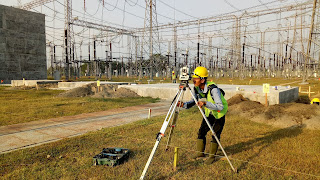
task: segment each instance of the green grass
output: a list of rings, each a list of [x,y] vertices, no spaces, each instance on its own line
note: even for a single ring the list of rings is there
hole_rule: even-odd
[[[112,108],[116,108],[152,102],[156,101],[151,98],[133,98],[105,100],[94,99],[86,97],[84,98],[57,98],[56,95],[63,91],[51,90],[41,90],[37,91],[33,89],[29,90],[10,90],[6,87],[0,87],[0,113],[0,126],[19,123],[51,118],[65,116],[74,115],[89,112],[93,112],[107,110]],[[249,78],[242,79],[236,78],[218,78],[220,79],[212,78],[208,78],[219,84],[231,84],[248,85],[249,83],[252,85],[261,85],[264,83],[270,83],[271,86],[287,83],[294,82],[291,86],[302,86],[298,84],[303,80],[297,78],[288,79],[280,78],[259,78],[261,79]],[[320,91],[320,81],[317,79],[308,79],[309,85],[302,85],[303,91],[308,90],[308,86],[311,86],[311,91],[316,93],[311,94],[311,97],[320,97],[316,96]],[[129,78],[120,76],[117,78],[113,77],[113,81],[132,82],[138,78],[134,77]],[[161,78],[156,78],[155,76],[153,83],[159,83]],[[79,80],[93,80],[94,78],[83,77]],[[148,78],[144,77],[140,83],[147,83]],[[162,82],[167,83],[171,82],[171,79],[167,79]],[[302,96],[306,96],[308,94],[299,94]]]
[[[159,100],[152,98],[148,97],[126,98],[104,99],[99,99],[87,97],[72,98],[68,98],[56,97],[59,93],[64,92],[57,90],[50,90],[42,89],[38,91],[34,89],[24,90],[13,90],[7,87],[0,87],[0,126],[28,122],[37,120],[46,119],[64,116],[68,116],[80,114],[107,110],[115,108],[119,108],[155,102]]]
[[[172,138],[172,146],[180,147],[179,155],[178,170],[173,172],[173,159],[174,153],[171,148],[167,153],[164,148],[168,137],[163,138],[147,173],[146,179],[316,179],[315,176],[305,175],[310,174],[320,177],[320,140],[319,131],[314,131],[297,128],[290,128],[280,129],[250,121],[250,120],[236,116],[227,116],[224,130],[221,136],[221,142],[235,166],[239,171],[237,174],[233,173],[227,162],[220,160],[209,166],[204,165],[201,159],[194,161],[190,159],[194,149],[198,130],[201,122],[201,116],[197,109],[193,108],[186,111],[182,111],[178,120],[176,128]],[[161,127],[165,117],[161,116],[117,127],[104,129],[77,137],[65,139],[60,141],[31,148],[0,155],[0,173],[3,179],[139,179],[146,162],[154,144],[156,135]],[[106,147],[118,147],[129,148],[132,152],[128,161],[121,165],[114,167],[92,165],[92,157]],[[300,174],[295,172],[307,173]]]

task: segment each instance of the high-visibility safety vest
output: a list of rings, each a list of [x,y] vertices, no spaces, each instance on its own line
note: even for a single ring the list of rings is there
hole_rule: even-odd
[[[217,119],[219,119],[224,116],[227,112],[228,108],[228,104],[222,93],[221,94],[221,98],[223,105],[224,109],[220,111],[216,110],[211,110],[207,108],[204,105],[205,113],[206,117],[209,117],[210,113]],[[211,94],[211,88],[209,88],[210,85],[215,85],[215,83],[211,82],[207,82],[207,89],[208,87],[207,97],[206,97],[206,94],[201,93],[200,89],[199,87],[195,87],[199,94],[202,98],[205,98],[205,96],[207,100],[207,101],[212,103],[215,104],[215,102],[212,97]]]
[[[176,76],[173,72],[172,74],[172,80],[175,80],[176,78]]]

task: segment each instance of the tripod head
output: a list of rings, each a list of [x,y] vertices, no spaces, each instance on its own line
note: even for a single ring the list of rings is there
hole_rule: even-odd
[[[187,90],[186,89],[188,86],[189,88],[189,83],[188,82],[190,81],[186,80],[181,80],[179,87],[179,89]]]

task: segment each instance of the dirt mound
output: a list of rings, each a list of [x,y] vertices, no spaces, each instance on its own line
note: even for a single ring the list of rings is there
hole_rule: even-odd
[[[249,99],[244,98],[241,94],[236,94],[236,95],[227,100],[228,104],[228,106],[232,106],[232,105],[240,103],[240,102],[248,100]]]
[[[320,129],[320,106],[301,103],[291,103],[271,105],[267,107],[258,102],[247,100],[240,96],[242,95],[236,95],[231,98],[227,101],[232,105],[229,105],[229,110],[228,110],[230,114],[235,114],[249,119],[258,122],[260,122],[280,127],[300,126],[303,125],[310,129]]]
[[[110,91],[104,91],[97,93],[91,97],[95,98],[114,98],[131,97],[139,97],[139,95],[132,91],[128,89],[123,88],[119,88],[114,91],[112,89],[111,93]]]
[[[96,85],[92,84],[87,85],[82,87],[75,88],[59,94],[58,97],[82,97],[89,96],[94,94],[93,87]]]
[[[85,86],[72,89],[68,91],[62,93],[57,96],[60,97],[81,97],[90,96],[94,98],[113,98],[132,97],[140,97],[136,93],[128,89],[123,88],[119,88],[119,90],[117,85],[109,85],[111,84],[105,85],[101,85],[99,89],[95,83],[93,83]]]
[[[294,102],[299,103],[306,104],[310,104],[311,101],[309,97],[307,95],[305,96],[299,96],[299,98]]]
[[[17,86],[13,87],[8,87],[5,89],[10,90],[25,90],[36,89],[36,87],[26,86]]]

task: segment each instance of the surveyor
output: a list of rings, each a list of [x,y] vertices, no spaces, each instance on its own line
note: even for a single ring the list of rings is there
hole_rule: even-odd
[[[176,76],[174,71],[172,71],[172,83],[176,83]]]
[[[203,107],[207,118],[211,125],[219,140],[225,123],[225,115],[228,109],[228,104],[224,97],[224,92],[215,85],[215,83],[207,81],[208,73],[207,69],[204,67],[197,67],[194,71],[192,76],[194,85],[194,92],[192,92],[198,101],[198,105],[202,108]],[[205,157],[204,152],[206,144],[206,134],[210,130],[204,118],[198,132],[198,138],[196,144],[196,148],[197,152],[193,155],[193,159],[200,157]],[[210,144],[209,154],[209,158],[205,162],[206,165],[212,164],[215,160],[215,155],[218,148],[218,144],[213,135],[212,140]],[[195,105],[195,101],[193,99],[187,102],[178,102],[178,106],[182,107],[187,109]]]

